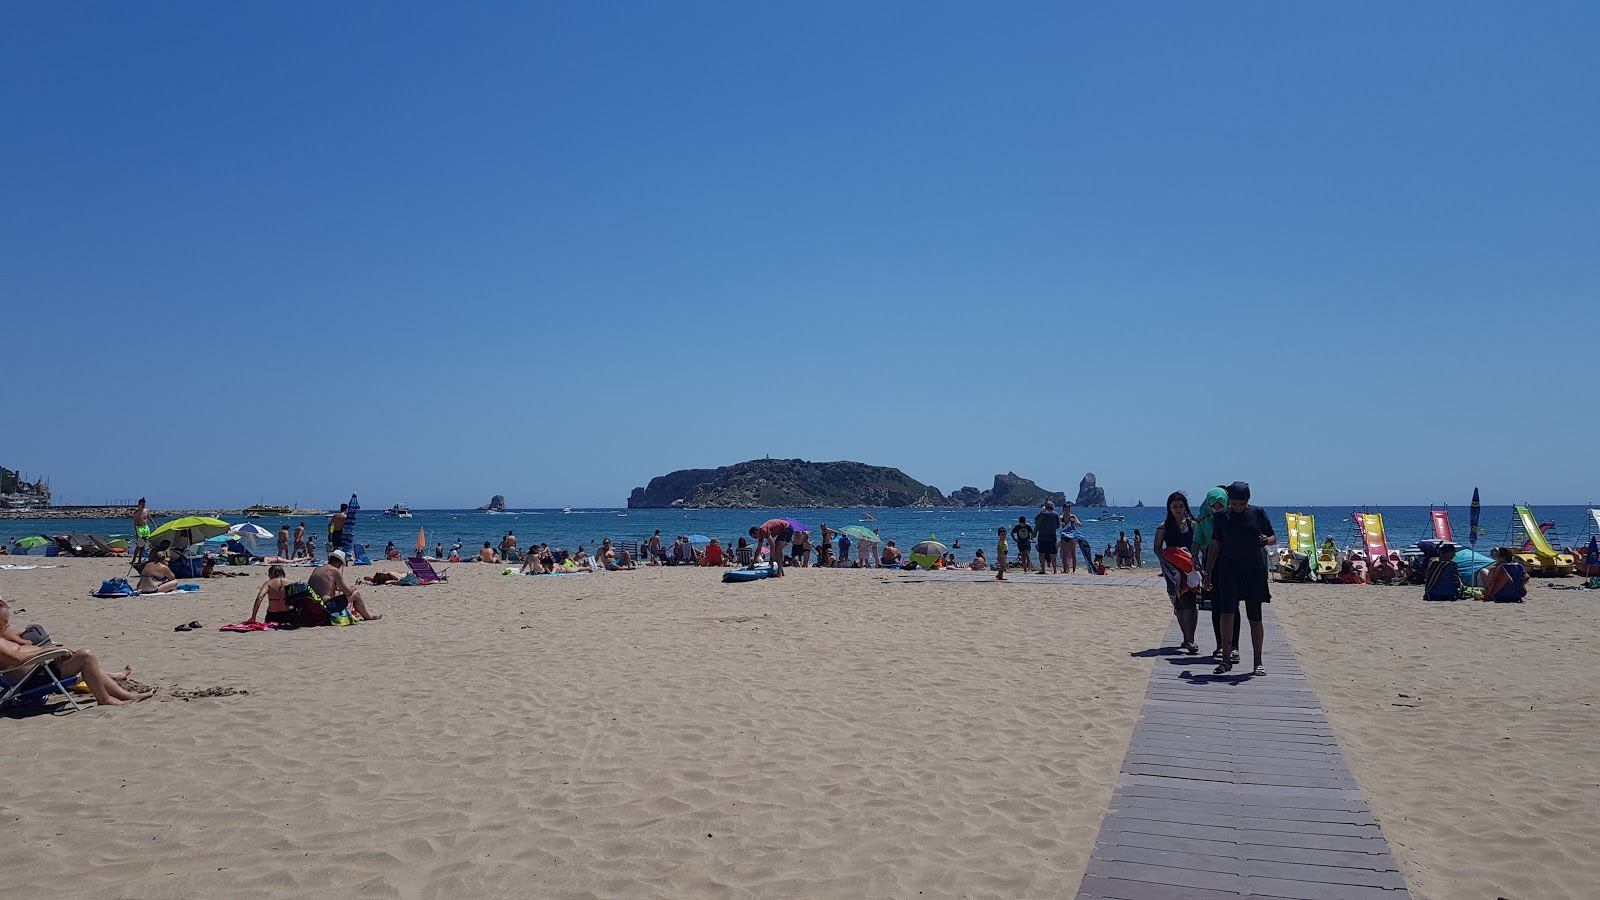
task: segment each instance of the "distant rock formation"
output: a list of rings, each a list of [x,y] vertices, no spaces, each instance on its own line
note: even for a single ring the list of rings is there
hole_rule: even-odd
[[[503,495],[495,494],[488,504],[478,507],[480,511],[505,511],[505,499]]]
[[[1106,496],[1104,490],[1097,486],[1095,475],[1091,472],[1086,474],[1080,482],[1075,504],[1081,507],[1102,508],[1106,507]]]
[[[1046,490],[1031,480],[1021,477],[1012,472],[1001,475],[996,475],[992,489],[979,494],[975,502],[961,503],[957,505],[984,507],[1030,507],[1041,506],[1047,502],[1053,502],[1059,506],[1065,502],[1064,492]],[[955,500],[962,492],[958,491],[951,499]]]
[[[813,462],[797,459],[760,459],[712,469],[686,469],[653,478],[647,486],[634,489],[627,502],[630,509],[691,508],[713,508],[924,507],[950,506],[950,502],[938,489],[917,481],[896,468],[873,466],[851,461]]]
[[[873,466],[851,461],[816,462],[794,459],[760,459],[714,469],[684,469],[651,479],[647,486],[632,490],[627,507],[639,509],[684,508],[971,507],[1039,507],[1046,502],[1065,503],[1065,493],[1046,489],[1011,472],[994,476],[993,488],[984,491],[972,486],[961,487],[947,497],[936,488],[913,479],[897,468]]]
[[[1144,506],[1142,500],[1135,503],[1135,508],[1143,508]]]

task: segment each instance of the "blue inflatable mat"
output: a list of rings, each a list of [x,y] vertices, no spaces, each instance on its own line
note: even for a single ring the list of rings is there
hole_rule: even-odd
[[[747,567],[734,568],[723,573],[722,581],[726,583],[752,581],[768,577],[776,572],[776,565],[770,562]]]

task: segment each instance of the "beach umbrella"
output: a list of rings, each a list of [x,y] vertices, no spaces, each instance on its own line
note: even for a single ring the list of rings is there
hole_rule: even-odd
[[[426,543],[425,536],[425,528],[419,526],[419,531],[416,544],[416,554],[419,559],[425,556]]]
[[[47,539],[42,536],[30,536],[19,539],[15,542],[14,546],[25,551],[33,549],[51,543]]]
[[[870,543],[882,541],[881,536],[865,526],[859,525],[844,525],[837,530],[841,533],[848,535],[858,540]]]
[[[930,569],[935,568],[938,563],[949,550],[943,543],[931,540],[918,543],[912,547],[908,557],[920,567]]]
[[[809,533],[810,530],[808,526],[794,518],[782,517],[780,520],[790,524],[796,532],[804,532]]]
[[[711,538],[699,533],[688,535],[688,540],[693,544],[710,544]]]
[[[247,538],[273,538],[275,533],[253,523],[248,522],[231,526],[228,530],[229,534]]]
[[[1470,544],[1474,548],[1480,533],[1479,523],[1481,510],[1479,489],[1475,486],[1470,507],[1470,527],[1469,536]]]
[[[226,522],[212,517],[200,516],[190,516],[172,520],[161,525],[152,532],[149,539],[151,545],[157,544],[164,539],[171,540],[182,532],[187,532],[190,544],[200,543],[210,538],[227,533],[230,527]]]

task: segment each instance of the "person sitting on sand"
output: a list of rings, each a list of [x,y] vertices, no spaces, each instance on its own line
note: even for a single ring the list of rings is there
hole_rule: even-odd
[[[1480,577],[1484,592],[1480,599],[1498,602],[1523,602],[1527,594],[1527,583],[1529,579],[1525,566],[1517,561],[1509,548],[1501,547],[1493,550],[1493,556],[1496,561],[1485,569]]]
[[[626,570],[632,570],[636,568],[636,563],[631,553],[627,549],[622,549],[618,551],[615,561],[607,564],[606,568],[611,571]]]
[[[387,543],[385,554],[385,559],[400,559],[401,555],[392,540]]]
[[[1338,583],[1351,584],[1362,584],[1364,580],[1356,568],[1353,557],[1347,557],[1341,563],[1338,573],[1335,579]]]
[[[977,548],[974,557],[969,568],[974,571],[986,571],[989,567],[988,562],[985,556],[985,551],[981,548]]]
[[[1438,546],[1438,555],[1428,562],[1424,584],[1424,600],[1432,601],[1436,600],[1445,601],[1459,599],[1463,592],[1463,586],[1458,569],[1454,562],[1454,557],[1458,549],[1453,543],[1445,542]]]
[[[308,578],[307,584],[323,602],[331,614],[346,608],[352,608],[364,620],[375,620],[382,617],[370,614],[359,591],[346,582],[342,570],[346,560],[343,552],[336,550],[329,554],[327,564],[316,568]]]
[[[1093,570],[1096,575],[1105,575],[1109,574],[1109,569],[1105,563],[1103,554],[1096,554],[1093,560]]]
[[[1393,582],[1398,574],[1397,569],[1393,562],[1386,556],[1379,555],[1373,560],[1369,575],[1371,584],[1389,584]]]
[[[711,567],[720,567],[726,564],[724,552],[719,540],[714,537],[702,555],[701,565]]]
[[[267,601],[267,614],[264,621],[268,623],[294,625],[297,621],[295,611],[286,600],[286,589],[289,583],[284,568],[278,565],[269,567],[267,580],[259,590],[247,624],[256,622],[263,600]]]
[[[156,550],[151,555],[150,559],[141,570],[136,589],[140,594],[154,594],[174,591],[178,585],[176,577],[166,562],[166,550]]]
[[[535,548],[530,548],[530,552],[525,555],[521,566],[519,570],[519,574],[537,575],[550,573]]]
[[[154,692],[129,692],[122,683],[132,671],[129,667],[117,676],[104,671],[94,653],[86,649],[70,649],[67,657],[51,664],[50,668],[61,678],[79,676],[100,705],[123,705],[148,699]],[[0,674],[24,665],[35,657],[61,649],[50,646],[34,646],[11,628],[11,608],[0,598]],[[27,676],[22,686],[25,691],[49,683],[49,676],[41,670],[35,670]]]
[[[493,548],[490,541],[485,541],[478,555],[479,561],[487,563],[497,563],[501,562],[500,556]]]
[[[609,538],[605,538],[595,554],[597,561],[608,568],[615,561],[616,553],[615,548]]]
[[[897,567],[902,564],[903,556],[902,551],[898,548],[896,542],[892,539],[887,541],[881,555],[880,562],[883,567]]]
[[[595,562],[589,555],[584,547],[580,545],[573,557],[574,564],[581,570],[588,571],[594,571],[598,568]]]

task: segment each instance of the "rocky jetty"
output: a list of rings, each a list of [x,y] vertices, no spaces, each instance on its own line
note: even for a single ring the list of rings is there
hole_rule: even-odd
[[[1101,508],[1106,507],[1106,498],[1105,491],[1097,485],[1095,476],[1092,472],[1086,474],[1080,482],[1077,496],[1075,500],[1075,506]]]

